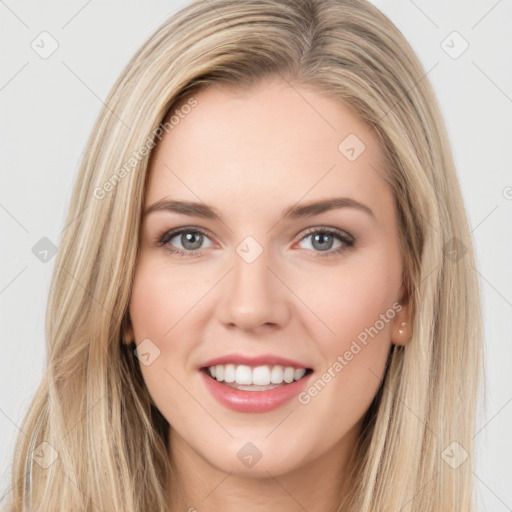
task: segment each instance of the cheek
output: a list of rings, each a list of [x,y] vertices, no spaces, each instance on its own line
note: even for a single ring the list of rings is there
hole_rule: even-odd
[[[316,304],[318,315],[335,333],[324,330],[325,334],[319,335],[318,328],[310,330],[318,350],[321,354],[322,364],[318,369],[316,379],[300,398],[300,402],[315,411],[314,417],[329,417],[329,427],[324,434],[333,436],[359,421],[372,402],[379,388],[383,376],[391,344],[391,322],[396,312],[393,307],[394,289],[380,272],[372,272],[366,269],[366,273],[342,275],[332,279],[322,290],[323,299],[318,298]]]
[[[129,309],[135,339],[138,345],[148,338],[156,346],[155,353],[160,354],[150,366],[141,365],[141,370],[149,388],[160,385],[162,381],[172,382],[167,371],[180,378],[189,370],[189,356],[199,342],[197,331],[203,326],[198,315],[201,300],[213,284],[204,273],[183,270],[179,267],[172,268],[162,255],[148,255],[143,252],[137,265],[133,285]]]
[[[130,313],[135,335],[137,341],[147,338],[158,340],[167,345],[172,339],[172,332],[178,328],[179,323],[204,294],[207,283],[195,273],[189,272],[184,272],[178,268],[170,271],[169,266],[155,258],[143,257],[139,262],[135,275],[130,305]]]
[[[187,312],[200,296],[200,291],[192,292],[195,288],[180,282],[180,278],[174,271],[172,274],[156,261],[143,257],[138,264],[134,279],[130,305],[130,316],[135,338],[137,344],[146,343],[151,359],[150,364],[144,364],[143,359],[139,363],[144,381],[155,405],[169,422],[178,405],[185,415],[198,412],[189,409],[189,398],[179,382],[183,382],[188,351],[190,347],[185,348],[186,344],[176,342],[187,328]],[[147,339],[152,341],[148,345]]]
[[[311,299],[311,308],[334,333],[324,329],[320,331],[316,321],[316,328],[310,327],[310,333],[322,355],[323,367],[318,371],[317,379],[304,397],[303,404],[310,400],[316,409],[330,415],[333,424],[338,428],[361,417],[372,401],[380,385],[391,345],[391,326],[398,307],[393,307],[401,282],[401,265],[395,254],[382,251],[369,251],[364,257],[356,258],[330,270],[329,274],[316,281],[324,286],[311,286],[309,291],[303,290]]]
[[[401,283],[401,267],[395,258],[391,258],[384,253],[375,251],[364,258],[355,258],[337,266],[322,270],[323,275],[317,275],[315,279],[302,286],[301,296],[308,297],[308,305],[315,314],[316,318],[320,318],[329,329],[322,329],[325,350],[342,350],[361,334],[376,326],[379,332],[376,338],[390,338],[391,322],[395,312],[392,307]],[[320,331],[316,328],[317,338]],[[381,315],[386,317],[383,323]]]
[[[172,324],[172,294],[168,293],[164,293],[164,281],[158,277],[156,273],[147,272],[143,267],[137,270],[133,285],[132,294],[130,304],[130,316],[132,323],[136,340],[139,342],[146,338],[156,340],[162,337]]]

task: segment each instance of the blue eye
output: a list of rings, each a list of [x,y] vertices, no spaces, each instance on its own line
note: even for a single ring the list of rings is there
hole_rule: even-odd
[[[165,246],[168,251],[181,257],[195,257],[200,256],[204,253],[204,249],[213,245],[204,230],[200,228],[183,227],[167,231],[158,240],[158,246]],[[321,257],[335,256],[353,247],[355,241],[353,237],[342,231],[334,228],[318,227],[309,229],[299,242],[302,242],[311,237],[311,250]],[[205,240],[210,241],[210,245],[203,247]],[[181,247],[176,247],[175,243],[179,243]],[[177,242],[171,243],[175,238]]]
[[[301,240],[301,242],[307,239],[311,239],[311,246],[314,251],[319,253],[318,255],[322,257],[326,257],[338,255],[354,246],[354,238],[347,234],[337,229],[331,228],[311,228]],[[334,250],[332,250],[336,240],[338,244]]]
[[[202,250],[199,250],[205,239],[208,239],[205,232],[197,228],[192,229],[190,228],[180,228],[173,230],[171,230],[163,234],[159,241],[159,245],[165,245],[170,252],[182,256],[198,256],[202,254]],[[179,242],[182,248],[177,248],[170,242],[176,238]]]

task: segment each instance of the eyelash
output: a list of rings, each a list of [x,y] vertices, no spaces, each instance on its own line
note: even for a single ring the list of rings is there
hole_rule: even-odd
[[[344,244],[334,250],[324,251],[312,251],[318,253],[318,257],[333,257],[339,255],[352,248],[355,242],[354,238],[340,230],[334,228],[322,227],[317,227],[308,229],[299,241],[300,242],[312,234],[322,233],[332,235]],[[166,250],[180,257],[197,257],[202,256],[204,250],[184,251],[180,249],[173,248],[169,243],[172,238],[183,233],[199,233],[209,238],[207,232],[201,228],[195,227],[183,227],[167,231],[157,239],[157,246],[167,246]]]

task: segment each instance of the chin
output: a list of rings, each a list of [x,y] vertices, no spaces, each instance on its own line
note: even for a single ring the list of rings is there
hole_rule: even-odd
[[[293,447],[295,443],[285,444],[280,442],[279,445],[263,437],[251,438],[249,432],[247,437],[233,439],[223,447],[219,444],[218,451],[204,453],[203,457],[213,466],[223,472],[246,477],[261,478],[267,478],[271,475],[276,477],[294,471],[307,462],[305,453],[300,453]]]

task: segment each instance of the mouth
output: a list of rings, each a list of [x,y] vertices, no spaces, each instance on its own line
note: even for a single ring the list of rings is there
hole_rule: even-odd
[[[215,400],[223,406],[234,411],[244,413],[265,413],[278,408],[292,401],[305,388],[313,373],[312,368],[276,364],[262,364],[258,362],[251,365],[230,363],[220,364],[209,364],[200,368],[200,373],[206,389]]]
[[[198,368],[205,390],[221,405],[236,412],[253,413],[264,413],[283,406],[298,396],[308,384],[314,374],[314,370],[298,360],[291,359],[281,355],[269,353],[259,355],[239,352],[234,352],[203,362]]]
[[[310,375],[313,370],[308,368],[278,365],[265,365],[253,366],[238,364],[219,364],[211,366],[204,367],[200,369],[210,378],[228,387],[239,390],[252,392],[261,391],[267,391],[285,386],[301,380]]]

